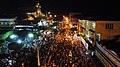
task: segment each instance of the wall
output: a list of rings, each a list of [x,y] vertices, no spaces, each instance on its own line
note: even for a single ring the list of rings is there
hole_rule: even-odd
[[[115,35],[119,35],[120,33],[120,28],[119,24],[120,26],[120,21],[96,21],[96,34],[100,34],[101,38],[100,36],[101,40],[108,39],[106,40],[113,39],[114,34]],[[108,23],[112,23],[113,25],[113,29],[106,29],[106,24]]]

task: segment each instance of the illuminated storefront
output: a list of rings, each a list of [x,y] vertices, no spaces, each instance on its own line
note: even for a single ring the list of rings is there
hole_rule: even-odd
[[[15,25],[16,24],[15,20],[17,19],[15,18],[9,18],[11,19],[5,18],[0,18],[0,27],[10,27]]]

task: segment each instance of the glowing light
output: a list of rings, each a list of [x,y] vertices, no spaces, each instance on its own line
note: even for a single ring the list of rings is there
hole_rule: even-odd
[[[48,14],[51,14],[51,12],[48,12]]]
[[[24,25],[18,25],[16,26],[14,27],[32,27],[34,26]]]
[[[37,5],[40,5],[38,2]]]
[[[56,29],[58,27],[55,26],[52,28]]]
[[[52,17],[52,15],[48,15],[51,17]]]
[[[46,26],[47,25],[46,21],[43,21],[43,25]]]
[[[94,29],[96,25],[95,24],[94,22],[92,25]]]
[[[55,14],[54,17],[57,17]]]
[[[40,61],[39,50],[37,52],[38,64],[39,67],[40,65]]]
[[[51,32],[52,31],[48,31],[47,34],[50,34]]]
[[[67,20],[68,20],[68,17],[64,18]]]
[[[72,53],[73,52],[69,51],[69,56],[72,57]]]
[[[74,25],[70,24],[70,28],[74,27],[72,26]]]
[[[35,19],[31,16],[27,19],[29,20],[33,20]]]
[[[15,21],[17,19],[15,18],[9,19],[5,18],[4,19],[0,19],[0,21],[10,21],[8,22],[12,21]]]
[[[17,40],[17,43],[20,43],[18,44],[22,43],[22,40],[18,39],[20,40]]]
[[[91,55],[94,56],[94,52],[92,50]]]
[[[18,37],[14,34],[13,34],[9,37],[12,39]]]
[[[38,8],[38,5],[35,6]]]
[[[42,26],[42,22],[40,22],[39,21],[38,26]]]
[[[39,9],[37,12],[38,13],[40,13]]]
[[[30,34],[29,32],[28,37],[33,38],[34,36],[31,32]]]

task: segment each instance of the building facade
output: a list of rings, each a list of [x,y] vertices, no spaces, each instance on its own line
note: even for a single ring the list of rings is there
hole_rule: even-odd
[[[16,22],[16,18],[0,18],[0,27],[12,27],[16,24],[15,20]]]
[[[95,21],[83,20],[79,20],[78,26],[79,25],[78,31],[80,31],[79,34],[83,37],[81,38],[85,39],[86,43],[90,44],[94,46],[95,44],[95,42],[100,42],[102,40],[110,40],[115,38],[115,36],[119,36],[120,34],[120,28],[119,24],[120,26],[120,21]]]
[[[102,40],[109,40],[114,39],[114,36],[119,35],[120,35],[120,28],[119,24],[120,26],[120,21],[96,21],[96,36],[97,34],[101,41]]]

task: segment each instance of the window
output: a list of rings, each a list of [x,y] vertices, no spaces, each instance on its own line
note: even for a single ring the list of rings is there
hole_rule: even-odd
[[[113,29],[113,24],[110,24],[110,29]]]
[[[3,25],[3,22],[1,22],[1,25]]]
[[[106,23],[105,28],[106,29],[108,29],[108,23]]]
[[[113,29],[113,25],[114,27],[113,23],[106,23],[105,28],[106,29]]]

